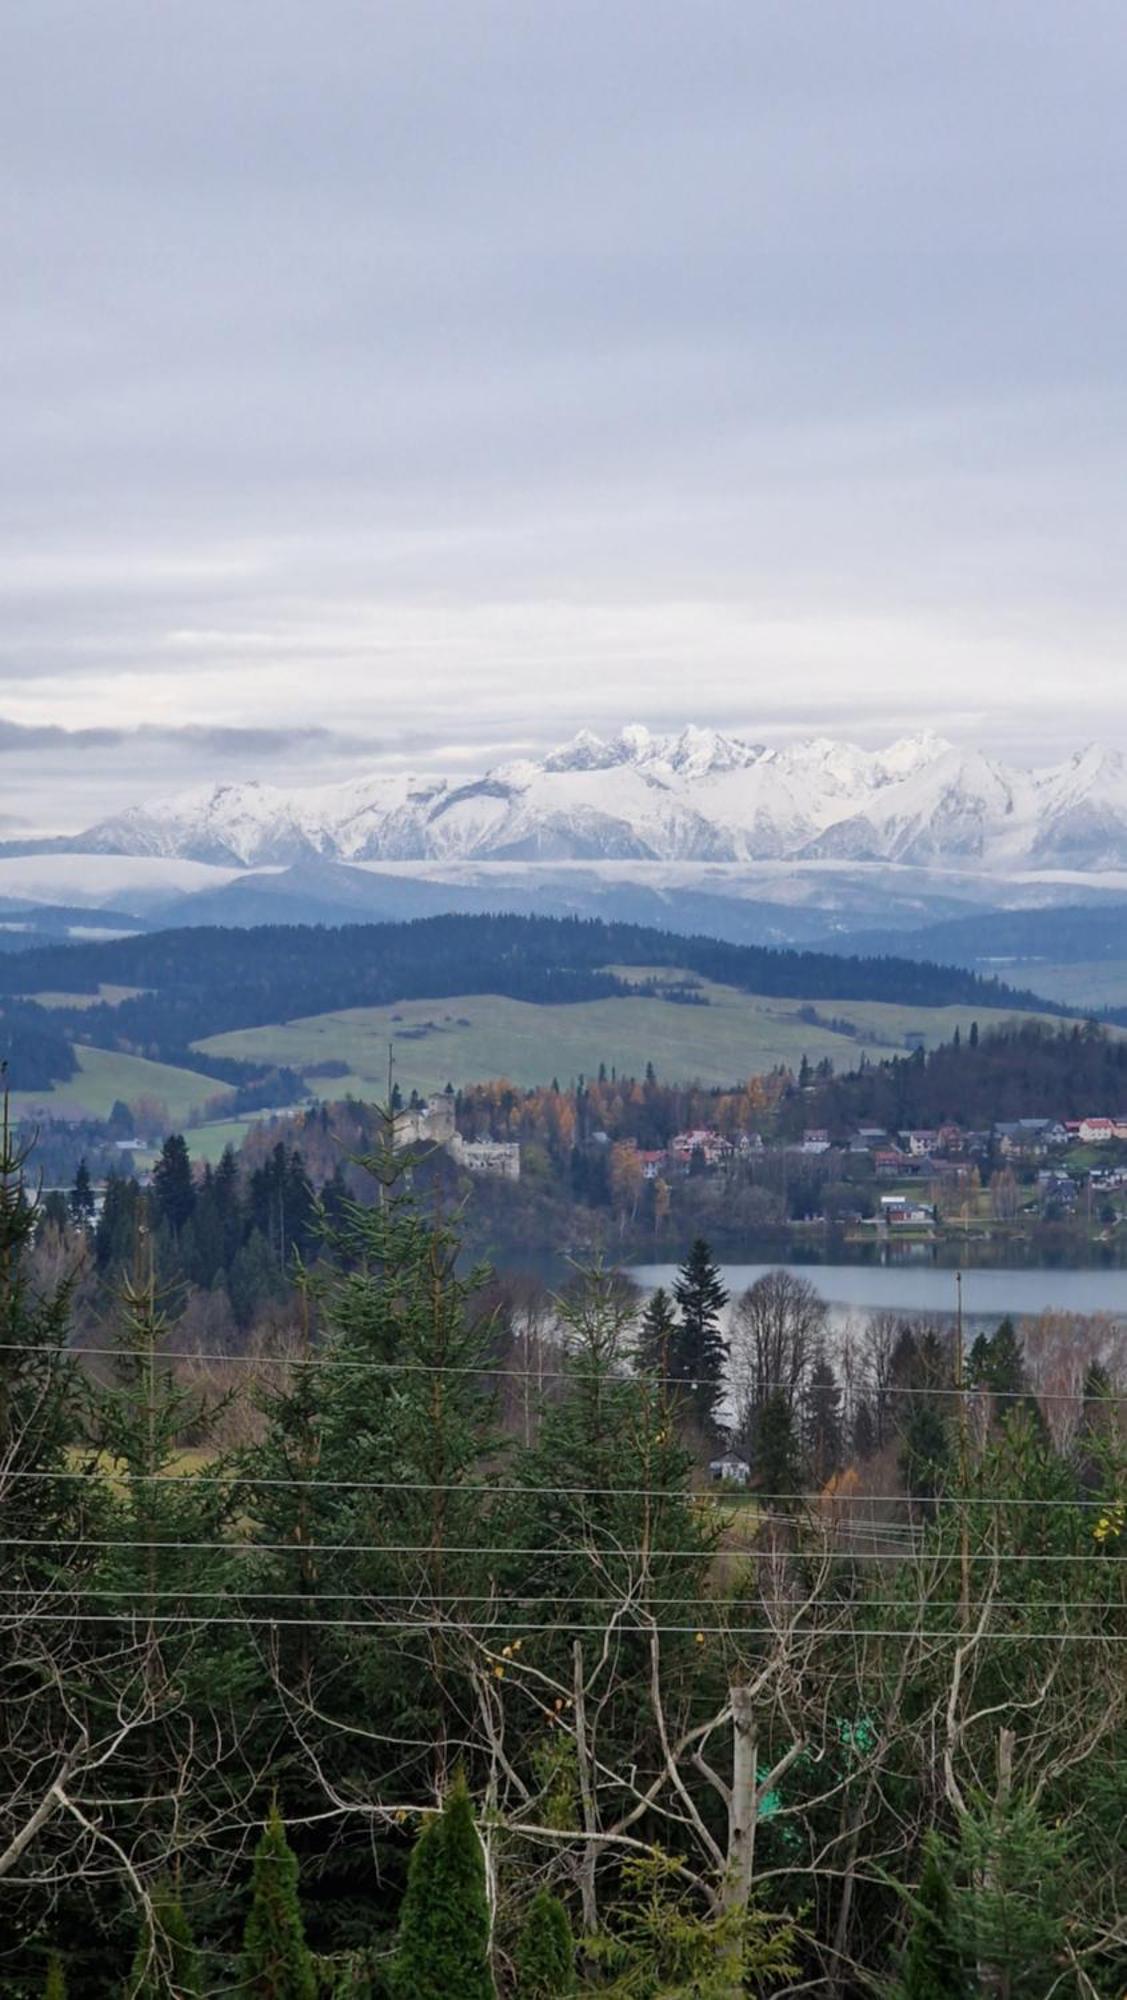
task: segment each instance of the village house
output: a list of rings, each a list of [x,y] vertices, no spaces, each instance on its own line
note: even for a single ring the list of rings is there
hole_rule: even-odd
[[[816,1128],[807,1130],[804,1134],[799,1150],[806,1154],[821,1154],[830,1150],[831,1142],[829,1133],[826,1129]]]
[[[935,1225],[935,1207],[902,1195],[886,1195],[880,1197],[880,1222],[888,1228],[928,1228]]]
[[[747,1461],[732,1451],[726,1451],[709,1462],[709,1475],[713,1482],[719,1484],[725,1483],[745,1487],[750,1483],[751,1469]]]
[[[936,1130],[926,1129],[913,1129],[899,1134],[901,1146],[906,1148],[910,1156],[917,1158],[928,1157],[939,1148],[939,1135]]]
[[[994,1128],[994,1138],[1002,1157],[1032,1159],[1042,1158],[1048,1147],[1048,1135],[1055,1122],[1048,1118],[1024,1118],[1014,1121],[999,1122]]]
[[[733,1143],[713,1128],[697,1128],[676,1134],[671,1141],[669,1151],[673,1158],[684,1167],[688,1167],[694,1154],[700,1154],[708,1165],[716,1165],[722,1160],[731,1157],[734,1151]]]

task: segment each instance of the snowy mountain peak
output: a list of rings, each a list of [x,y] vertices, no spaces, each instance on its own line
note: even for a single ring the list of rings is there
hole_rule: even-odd
[[[822,736],[769,748],[695,724],[664,737],[635,722],[607,740],[587,729],[541,759],[522,758],[467,780],[380,773],[339,784],[288,792],[254,781],[205,787],[130,808],[70,843],[78,851],[185,858],[239,867],[285,864],[312,857],[339,860],[671,860],[707,863],[824,859],[974,867],[1058,866],[1100,868],[1127,866],[1127,760],[1117,751],[1090,745],[1050,770],[1024,771],[930,733],[908,736],[878,751]]]

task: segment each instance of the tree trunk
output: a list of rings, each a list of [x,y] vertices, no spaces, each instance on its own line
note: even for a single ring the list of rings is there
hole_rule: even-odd
[[[580,1890],[584,1934],[592,1935],[597,1931],[599,1922],[596,1883],[597,1842],[594,1838],[597,1828],[596,1813],[589,1748],[587,1738],[582,1643],[576,1639],[573,1649],[574,1676],[573,1685],[576,1748],[580,1797],[584,1831],[588,1837],[584,1845],[580,1871]]]

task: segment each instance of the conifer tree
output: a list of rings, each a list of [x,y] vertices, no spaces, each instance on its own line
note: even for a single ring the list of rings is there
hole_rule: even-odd
[[[773,1504],[781,1505],[801,1492],[803,1483],[800,1453],[791,1407],[785,1392],[775,1389],[768,1396],[759,1413],[756,1431],[756,1455],[753,1470],[754,1485],[762,1493],[772,1497]]]
[[[134,1733],[120,1751],[121,1793],[136,1824],[139,1850],[158,1866],[190,1818],[205,1814],[211,1796],[203,1782],[194,1782],[178,1805],[174,1799],[200,1716],[214,1713],[237,1673],[244,1634],[212,1623],[238,1573],[238,1559],[221,1546],[237,1502],[220,1459],[213,1457],[202,1480],[177,1475],[177,1467],[186,1434],[206,1444],[213,1414],[200,1394],[179,1385],[162,1350],[172,1329],[158,1299],[148,1246],[141,1242],[136,1252],[137,1276],[124,1282],[118,1299],[113,1376],[90,1390],[86,1433],[96,1461],[114,1473],[104,1500],[106,1531],[90,1586],[91,1602],[117,1625],[127,1604],[137,1651],[135,1698],[143,1696],[151,1712],[145,1728]]]
[[[77,1228],[84,1229],[89,1227],[94,1217],[95,1199],[90,1175],[86,1160],[82,1158],[79,1163],[68,1203],[72,1220]]]
[[[517,2000],[560,2000],[560,1996],[571,1996],[575,1990],[575,1950],[567,1912],[561,1900],[546,1889],[534,1897],[527,1910],[516,1949]]]
[[[671,1374],[687,1385],[686,1404],[706,1431],[714,1428],[717,1409],[723,1395],[723,1374],[728,1349],[720,1330],[720,1315],[729,1298],[706,1241],[698,1237],[679,1272],[673,1290],[681,1317],[673,1346]]]
[[[37,1225],[37,1206],[28,1196],[26,1174],[29,1150],[18,1145],[10,1126],[7,1094],[0,1109],[0,1460],[5,1468],[4,1534],[12,1539],[5,1558],[9,1565],[27,1537],[42,1537],[43,1549],[28,1556],[28,1569],[37,1569],[39,1557],[50,1554],[51,1533],[73,1532],[76,1485],[64,1478],[69,1447],[78,1439],[75,1368],[67,1352],[73,1287],[70,1279],[51,1292],[34,1285],[28,1263]]]
[[[162,1887],[154,1897],[151,1914],[147,1911],[142,1921],[133,1966],[125,1987],[124,2000],[197,2000],[201,1990],[199,1961],[181,1903],[170,1887]]]
[[[391,1977],[393,2000],[480,2000],[495,2000],[496,1991],[489,1963],[490,1923],[483,1853],[465,1780],[459,1777],[446,1799],[442,1812],[430,1819],[420,1835],[411,1859]]]
[[[240,1991],[249,2000],[316,2000],[316,1981],[312,1957],[306,1945],[298,1894],[298,1862],[287,1841],[281,1815],[273,1806],[254,1858],[253,1899],[244,1934]]]
[[[820,1489],[840,1468],[843,1453],[844,1431],[841,1403],[842,1393],[832,1366],[823,1351],[818,1352],[804,1389],[802,1401],[802,1440],[813,1485]]]
[[[635,1358],[638,1370],[657,1376],[664,1387],[671,1372],[674,1347],[678,1334],[677,1320],[672,1301],[664,1287],[658,1287],[651,1296],[643,1312]]]
[[[496,1348],[493,1321],[477,1302],[483,1274],[459,1269],[461,1241],[455,1228],[428,1212],[418,1186],[406,1182],[389,1115],[382,1114],[382,1141],[358,1163],[375,1183],[376,1202],[367,1206],[343,1192],[335,1216],[322,1215],[322,1253],[300,1287],[309,1303],[299,1364],[264,1399],[267,1435],[243,1456],[246,1490],[262,1554],[254,1581],[264,1603],[277,1591],[280,1627],[272,1674],[310,1708],[302,1741],[310,1754],[290,1761],[278,1804],[293,1826],[323,1803],[325,1778],[348,1788],[354,1784],[355,1744],[377,1714],[390,1783],[440,1795],[448,1782],[448,1739],[466,1693],[462,1631],[490,1582],[475,1546],[492,1539],[486,1472],[499,1464],[487,1370]],[[330,1856],[316,1848],[321,1905],[355,1896],[354,1882],[372,1866],[369,1828],[346,1822]],[[380,1858],[391,1880],[403,1862],[402,1843],[388,1836]],[[369,1755],[366,1782],[379,1785],[381,1751]],[[294,1831],[299,1863],[307,1853],[304,1835]],[[334,1610],[358,1617],[353,1630]]]
[[[152,1182],[152,1202],[154,1223],[163,1223],[175,1239],[191,1219],[196,1199],[189,1154],[185,1139],[177,1133],[166,1139],[153,1171]]]
[[[941,1850],[934,1840],[927,1841],[921,1878],[912,1903],[913,1921],[904,1952],[897,2000],[970,2000],[970,1987],[963,1975],[961,1955],[954,1937],[953,1900]]]

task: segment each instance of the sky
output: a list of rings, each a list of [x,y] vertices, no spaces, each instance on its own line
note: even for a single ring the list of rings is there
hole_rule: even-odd
[[[468,771],[561,741],[581,726],[713,724],[763,740],[823,732],[874,744],[927,726],[1024,762],[1048,762],[1091,737],[1127,746],[1127,262],[1127,23],[1119,0],[627,0],[9,0],[0,162],[0,837],[80,826],[130,801],[213,779],[318,782],[381,766]]]

